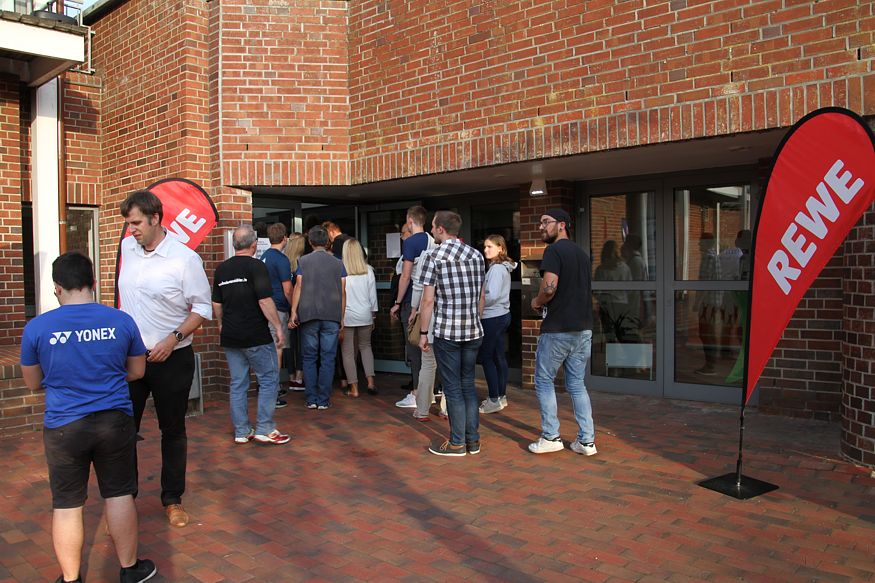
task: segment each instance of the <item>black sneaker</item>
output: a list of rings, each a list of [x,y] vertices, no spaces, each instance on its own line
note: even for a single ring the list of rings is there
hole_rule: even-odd
[[[471,455],[475,455],[480,453],[480,441],[474,441],[466,444],[467,453]]]
[[[127,568],[120,569],[120,583],[140,583],[152,578],[157,573],[157,569],[153,561],[146,559],[138,559],[136,563],[132,566]]]
[[[287,401],[286,401],[282,399],[277,399],[275,408],[278,409],[286,407],[288,405]]]
[[[61,574],[55,582],[56,583],[82,583],[81,576],[77,576],[77,578],[71,581],[66,581]]]
[[[278,397],[282,397],[287,395],[288,393],[288,389],[284,388],[280,388],[278,391]]]

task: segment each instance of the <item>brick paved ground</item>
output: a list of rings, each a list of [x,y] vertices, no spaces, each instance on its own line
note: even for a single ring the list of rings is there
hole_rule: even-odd
[[[445,422],[419,423],[393,405],[401,390],[384,390],[382,395],[354,400],[336,395],[332,409],[322,412],[304,410],[300,393],[290,395],[291,406],[276,413],[281,428],[292,431],[295,439],[286,446],[233,445],[225,403],[208,403],[206,416],[190,419],[189,491],[184,500],[194,522],[183,530],[166,526],[158,499],[158,442],[154,419],[145,419],[141,456],[141,556],[154,558],[160,569],[158,581],[455,581],[875,581],[875,481],[868,472],[838,460],[839,431],[835,425],[748,413],[745,474],[781,485],[779,491],[748,501],[738,501],[698,487],[695,481],[734,470],[738,410],[730,407],[593,393],[599,455],[589,459],[567,451],[539,456],[526,453],[525,445],[537,435],[538,415],[534,394],[511,390],[509,409],[483,418],[483,454],[443,459],[426,453],[428,442],[445,437]],[[40,435],[4,439],[0,463],[0,581],[53,581],[59,571],[51,550],[49,496]],[[115,581],[118,573],[111,544],[100,523],[102,506],[93,481],[86,513],[86,573],[89,581]],[[563,435],[574,436],[569,402],[563,394]]]

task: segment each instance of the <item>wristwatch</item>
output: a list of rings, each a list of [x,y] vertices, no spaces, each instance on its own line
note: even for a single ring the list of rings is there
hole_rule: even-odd
[[[174,330],[172,333],[177,341],[178,342],[184,341],[185,335],[178,330]]]
[[[420,334],[422,335],[426,335],[428,334],[428,330],[420,330]]]
[[[396,306],[400,306],[402,302],[398,301],[395,301],[394,304]]]

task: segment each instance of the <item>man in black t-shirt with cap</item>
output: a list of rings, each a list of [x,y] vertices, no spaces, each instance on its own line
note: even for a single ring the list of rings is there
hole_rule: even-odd
[[[573,221],[567,211],[560,208],[550,208],[541,216],[538,225],[543,241],[547,244],[541,264],[542,283],[538,295],[530,302],[533,309],[542,313],[543,317],[537,349],[534,381],[541,414],[542,433],[538,440],[527,446],[531,452],[538,454],[560,451],[565,448],[560,436],[554,380],[559,369],[564,365],[566,391],[570,395],[579,430],[570,448],[576,453],[589,456],[596,454],[591,404],[584,382],[585,371],[591,352],[592,328],[591,266],[590,257],[568,237]]]

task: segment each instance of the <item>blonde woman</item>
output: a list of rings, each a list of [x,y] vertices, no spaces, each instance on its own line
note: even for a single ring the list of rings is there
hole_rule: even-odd
[[[289,357],[286,362],[289,379],[289,390],[296,391],[304,391],[302,353],[298,328],[290,328],[290,334]],[[292,284],[296,281],[295,274],[298,269],[298,260],[305,252],[306,239],[302,233],[295,233],[289,237],[284,251],[291,264]]]
[[[367,264],[362,247],[356,239],[351,238],[343,243],[342,260],[347,273],[346,282],[346,309],[343,322],[344,330],[341,348],[343,363],[348,387],[343,393],[353,397],[359,397],[356,361],[356,349],[360,352],[363,366],[367,380],[368,393],[376,394],[373,353],[371,347],[371,333],[373,328],[374,316],[378,309],[375,275],[372,267]]]

